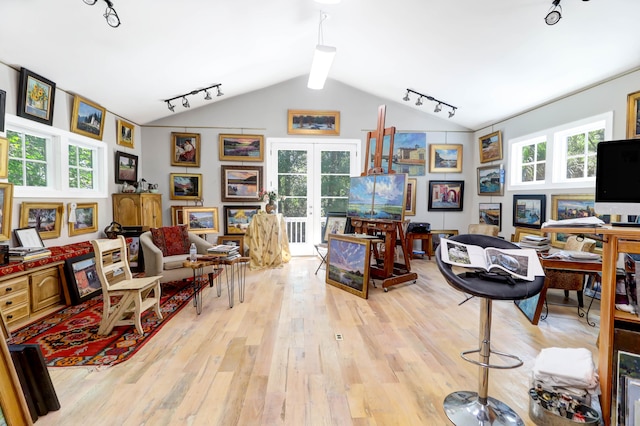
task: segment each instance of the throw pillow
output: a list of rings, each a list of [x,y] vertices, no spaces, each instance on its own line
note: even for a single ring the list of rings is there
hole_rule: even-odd
[[[185,254],[189,254],[190,243],[186,224],[172,227],[152,228],[150,229],[153,243],[162,251],[163,257],[167,256]]]

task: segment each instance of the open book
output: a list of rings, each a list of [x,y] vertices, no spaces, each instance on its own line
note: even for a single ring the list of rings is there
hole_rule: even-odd
[[[483,248],[475,245],[465,244],[441,238],[440,248],[442,261],[452,265],[463,267],[480,269],[489,272],[497,272],[500,270],[516,278],[530,281],[534,280],[536,276],[543,276],[544,272],[537,255],[536,251],[532,249],[500,249],[491,247]]]

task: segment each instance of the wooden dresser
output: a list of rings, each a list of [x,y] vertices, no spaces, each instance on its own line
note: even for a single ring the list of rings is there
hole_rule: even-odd
[[[162,198],[161,194],[151,193],[119,193],[112,194],[113,214],[113,220],[123,226],[141,226],[145,229],[162,227]]]

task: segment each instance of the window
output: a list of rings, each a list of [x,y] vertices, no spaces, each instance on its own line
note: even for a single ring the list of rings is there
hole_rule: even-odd
[[[63,197],[94,198],[107,196],[106,145],[102,142],[13,116],[7,114],[7,136],[9,144],[8,179],[14,186],[14,197]]]
[[[542,131],[535,134],[509,140],[510,175],[508,189],[533,189],[594,187],[595,181],[597,143],[611,139],[613,114],[609,112],[604,114]],[[547,155],[547,151],[553,155]]]

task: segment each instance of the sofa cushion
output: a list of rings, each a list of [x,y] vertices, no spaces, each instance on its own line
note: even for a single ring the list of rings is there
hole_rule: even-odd
[[[181,225],[177,226],[154,228],[150,228],[153,243],[162,251],[163,257],[183,254],[188,254],[190,245],[188,233],[186,225]]]
[[[182,255],[178,255],[168,256],[163,258],[163,270],[169,270],[183,268],[183,264],[187,259],[184,254],[180,254]]]

